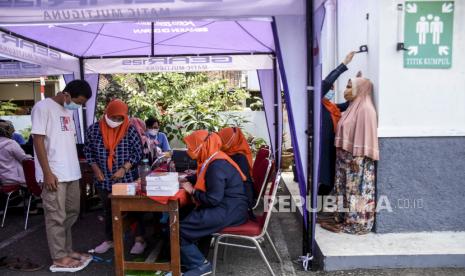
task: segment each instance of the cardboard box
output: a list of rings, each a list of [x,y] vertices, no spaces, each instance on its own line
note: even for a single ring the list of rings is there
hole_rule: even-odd
[[[112,195],[119,195],[134,196],[136,193],[136,183],[118,183],[112,185]]]

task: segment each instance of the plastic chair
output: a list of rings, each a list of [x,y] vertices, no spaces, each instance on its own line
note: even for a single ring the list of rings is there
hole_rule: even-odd
[[[35,176],[35,167],[34,160],[28,159],[27,159],[22,162],[28,193],[29,191],[29,196],[28,200],[26,213],[25,224],[24,229],[27,230],[30,207],[33,195],[39,197],[41,196],[42,190],[42,189],[37,182]]]
[[[270,172],[274,170],[274,161],[272,161],[268,158],[264,158],[260,163],[255,163],[253,169],[253,178],[254,182],[253,183],[256,202],[252,209],[255,210],[258,206],[260,202],[260,200],[263,195],[270,178]]]
[[[1,226],[3,229],[5,221],[7,213],[8,207],[10,200],[12,194],[16,193],[20,193],[21,187],[19,184],[6,185],[4,184],[2,185],[0,185],[0,193],[3,193],[7,195],[7,197],[5,207],[3,212],[3,216]]]
[[[281,174],[278,170],[269,194],[268,206],[271,210],[265,210],[262,216],[257,216],[256,220],[249,219],[246,223],[238,226],[233,226],[224,228],[218,233],[214,234],[213,276],[216,272],[218,252],[219,245],[230,246],[248,249],[253,249],[258,250],[261,257],[265,263],[271,275],[275,275],[260,245],[260,240],[266,238],[270,244],[276,256],[281,264],[282,260],[274,244],[267,231],[268,226],[270,221],[273,207],[276,201],[276,196],[281,178]],[[230,242],[229,239],[240,240],[245,240],[253,243],[253,246],[248,246],[238,243]],[[228,239],[228,242],[223,242],[222,239]]]
[[[266,147],[261,147],[257,152],[254,162],[252,166],[253,167],[254,167],[262,162],[261,161],[267,158],[270,158],[271,151]]]

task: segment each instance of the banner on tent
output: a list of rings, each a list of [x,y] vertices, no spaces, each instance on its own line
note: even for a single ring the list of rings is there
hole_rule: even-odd
[[[67,72],[60,70],[39,65],[22,62],[14,61],[2,61],[0,64],[0,78],[27,77],[47,76],[56,75],[61,75],[69,72]]]
[[[182,56],[162,57],[140,58],[129,58],[91,59],[85,61],[85,73],[104,73],[108,74],[117,73],[131,73],[154,72],[185,72],[208,71],[223,71],[246,70],[269,69],[273,68],[272,56],[266,55],[213,55],[209,56]]]
[[[58,0],[1,0],[0,5],[0,24],[17,23],[55,23],[116,21],[182,17],[229,16],[262,16],[303,14],[304,8],[304,1],[300,0],[82,0],[78,1]]]
[[[39,64],[53,68],[71,72],[79,72],[79,60],[74,57],[35,43],[22,39],[10,34],[0,31],[0,55],[7,58],[35,64]]]

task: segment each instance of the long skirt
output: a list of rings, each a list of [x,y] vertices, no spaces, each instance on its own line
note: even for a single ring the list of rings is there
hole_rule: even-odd
[[[371,159],[367,157],[355,157],[349,152],[338,148],[336,154],[336,163],[335,192],[338,211],[336,213],[335,219],[337,223],[341,224],[343,232],[354,234],[365,234],[371,231],[375,218],[375,162]]]

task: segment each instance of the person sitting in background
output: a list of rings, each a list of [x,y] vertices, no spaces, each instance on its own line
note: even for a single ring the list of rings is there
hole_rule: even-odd
[[[21,134],[15,132],[15,130],[14,126],[11,121],[3,120],[0,119],[0,122],[9,122],[13,128],[13,132],[12,139],[18,143],[19,145],[23,145],[27,143],[26,142]]]
[[[19,184],[25,187],[25,179],[22,165],[22,161],[26,159],[32,158],[31,156],[26,154],[19,144],[14,141],[13,138],[14,128],[11,122],[5,121],[0,122],[0,181],[1,185]]]
[[[167,152],[171,150],[167,137],[165,133],[159,131],[160,125],[160,123],[158,119],[151,117],[145,121],[146,127],[147,129],[146,134],[150,141],[149,143],[151,143],[160,148],[162,152]]]
[[[142,142],[136,129],[130,124],[128,116],[128,106],[120,100],[113,100],[107,105],[104,116],[100,120],[89,127],[86,137],[86,141],[84,149],[87,162],[92,167],[96,180],[96,186],[100,197],[103,203],[105,218],[105,232],[106,240],[94,249],[96,253],[103,253],[113,247],[112,215],[111,214],[111,200],[109,197],[112,191],[112,185],[116,183],[129,183],[134,182],[139,178],[138,173],[137,166],[143,156]],[[135,243],[131,250],[131,254],[141,254],[145,249],[146,245],[143,236],[145,230],[139,216],[139,223],[137,223]]]
[[[148,139],[146,135],[146,127],[145,123],[142,119],[134,117],[130,118],[130,123],[137,131],[141,140],[143,148],[144,158],[150,159],[150,163],[153,162],[153,156],[148,144]]]
[[[216,133],[209,133],[205,130],[198,130],[184,138],[187,148],[188,155],[197,162],[198,166],[194,186],[184,178],[180,178],[181,185],[187,193],[191,195],[198,206],[184,218],[180,222],[181,254],[181,261],[188,271],[182,275],[189,276],[206,275],[212,271],[211,265],[199,249],[197,243],[201,239],[209,236],[225,227],[239,225],[245,223],[248,218],[248,199],[244,187],[245,176],[235,162],[226,154],[220,150],[222,144],[221,139]]]
[[[245,182],[246,193],[249,199],[249,207],[253,207],[254,192],[253,188],[252,171],[253,161],[252,152],[248,143],[245,137],[240,128],[234,127],[228,127],[220,130],[218,133],[222,141],[222,145],[221,150],[225,153],[238,165],[242,172],[247,178]]]

